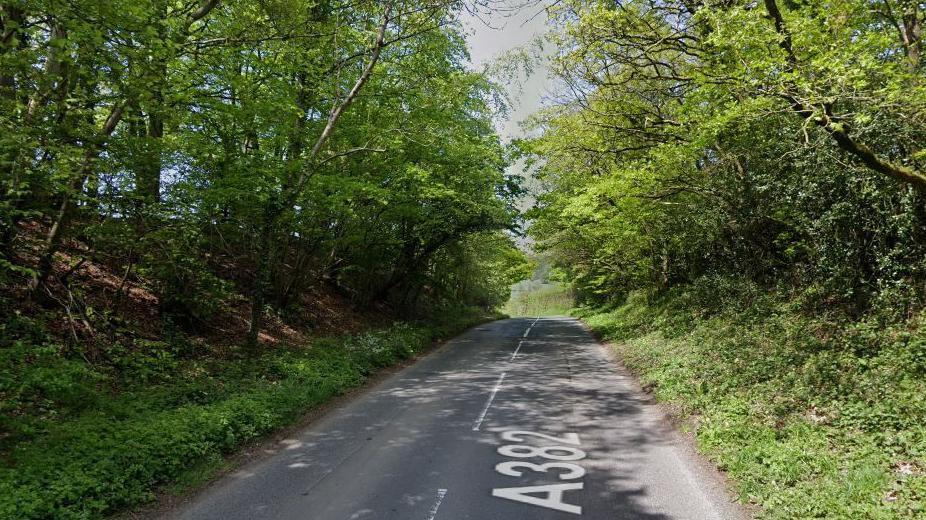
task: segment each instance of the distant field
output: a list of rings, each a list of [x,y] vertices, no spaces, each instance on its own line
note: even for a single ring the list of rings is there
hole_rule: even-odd
[[[571,287],[556,283],[543,283],[535,281],[528,281],[517,285],[513,288],[511,297],[502,310],[511,316],[547,316],[567,314],[575,305],[574,294]]]

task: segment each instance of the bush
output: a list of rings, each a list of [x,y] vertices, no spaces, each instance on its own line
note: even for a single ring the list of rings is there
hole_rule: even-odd
[[[292,421],[312,407],[363,382],[369,373],[421,352],[433,339],[454,333],[485,318],[469,312],[440,325],[397,323],[387,329],[355,335],[315,340],[311,348],[280,349],[255,359],[215,362],[208,369],[202,361],[182,358],[173,347],[161,342],[146,342],[135,353],[117,352],[114,362],[123,375],[140,379],[131,392],[115,395],[94,392],[89,385],[93,372],[81,362],[65,360],[57,349],[22,344],[0,350],[0,388],[5,412],[29,400],[95,395],[99,403],[66,420],[44,422],[47,431],[30,442],[19,443],[4,452],[10,464],[0,469],[0,518],[81,520],[99,517],[152,499],[157,488],[183,478],[190,467],[216,468],[215,460]]]
[[[926,330],[923,317],[897,321],[894,315],[871,314],[860,318],[837,314],[813,315],[782,295],[763,295],[732,280],[708,280],[697,286],[680,288],[658,297],[634,298],[619,308],[603,312],[586,309],[580,312],[595,331],[614,342],[627,365],[663,400],[674,403],[684,414],[697,417],[697,438],[702,448],[735,482],[742,501],[760,505],[759,518],[922,518],[926,504],[926,396]],[[717,298],[704,298],[715,291]]]
[[[155,282],[155,291],[159,297],[162,310],[175,318],[202,322],[206,321],[214,315],[223,301],[227,301],[231,293],[231,284],[215,275],[205,259],[190,252],[203,249],[201,232],[193,226],[178,224],[179,229],[167,227],[152,234],[145,242],[149,246],[138,271]]]
[[[84,362],[67,359],[62,354],[62,348],[56,345],[43,343],[34,343],[28,340],[15,340],[10,342],[4,342],[0,352],[0,453],[13,443],[20,442],[42,432],[47,422],[65,418],[97,403],[99,393],[94,385],[104,378]]]

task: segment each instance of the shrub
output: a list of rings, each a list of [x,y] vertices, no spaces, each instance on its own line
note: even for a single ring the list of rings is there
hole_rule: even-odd
[[[27,401],[39,399],[60,399],[64,396],[95,396],[98,402],[66,420],[45,423],[46,431],[29,442],[13,445],[4,452],[10,464],[0,468],[0,518],[81,520],[99,517],[150,500],[158,487],[187,478],[189,468],[217,469],[221,457],[299,417],[309,409],[361,383],[372,371],[417,354],[439,335],[452,334],[484,318],[471,312],[439,325],[397,323],[387,329],[348,336],[315,340],[310,348],[279,349],[253,359],[213,361],[208,368],[201,360],[183,358],[175,347],[161,342],[141,342],[137,351],[120,350],[112,352],[113,365],[124,377],[138,380],[129,392],[113,395],[92,391],[93,372],[83,363],[64,359],[58,349],[22,344],[0,350],[0,391],[5,412]]]
[[[661,400],[672,402],[685,414],[697,416],[697,438],[704,451],[732,477],[743,501],[760,505],[759,517],[781,519],[806,518],[922,518],[926,501],[926,405],[921,396],[926,395],[926,331],[919,316],[906,321],[876,313],[858,317],[830,312],[823,315],[808,314],[807,307],[781,295],[762,295],[734,280],[708,280],[694,287],[682,287],[658,297],[638,297],[613,310],[584,309],[580,312],[595,331],[613,341],[625,362]]]

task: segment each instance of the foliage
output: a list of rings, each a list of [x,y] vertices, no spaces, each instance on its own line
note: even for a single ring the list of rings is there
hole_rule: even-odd
[[[4,437],[12,435],[20,442],[3,444],[5,463],[0,469],[0,517],[23,519],[90,519],[151,500],[155,489],[179,479],[197,483],[221,466],[223,456],[294,420],[313,407],[362,383],[369,374],[421,352],[433,341],[456,334],[464,328],[487,318],[484,313],[457,308],[455,314],[438,325],[399,322],[388,328],[357,335],[316,339],[310,347],[281,348],[256,357],[221,360],[188,356],[188,345],[152,342],[137,350],[111,352],[112,371],[80,361],[68,361],[54,345],[22,342],[0,350],[0,391]],[[123,379],[119,394],[107,391],[117,373]]]
[[[836,314],[824,317],[807,317],[799,303],[779,295],[758,293],[747,281],[726,279],[724,284],[738,291],[719,301],[711,286],[675,289],[657,297],[638,292],[625,304],[608,311],[588,308],[580,312],[594,331],[613,341],[625,362],[660,399],[673,403],[684,417],[692,417],[700,447],[734,480],[742,501],[760,506],[759,518],[921,518],[926,506],[926,432],[922,419],[926,413],[921,397],[926,390],[923,313],[903,322],[885,326],[884,317],[876,313],[859,320]]]
[[[910,304],[922,299],[925,226],[921,152],[926,138],[926,99],[921,39],[903,36],[921,32],[926,13],[917,2],[838,2],[691,3],[638,0],[616,2],[580,1],[558,2],[558,24],[551,37],[560,50],[552,66],[568,89],[560,102],[535,118],[542,137],[522,144],[541,159],[537,173],[546,188],[533,212],[532,234],[567,268],[581,298],[596,302],[619,301],[632,290],[689,283],[703,276],[744,275],[762,285],[817,286],[822,301],[863,310],[887,290],[905,294]]]
[[[405,313],[457,298],[488,307],[504,302],[508,277],[482,277],[471,267],[477,241],[487,263],[503,257],[517,264],[517,250],[497,233],[517,228],[512,200],[519,194],[517,183],[503,174],[508,159],[491,123],[496,111],[497,88],[484,75],[471,71],[458,15],[465,2],[451,0],[415,1],[183,1],[36,0],[4,3],[0,10],[0,271],[12,280],[28,279],[30,298],[39,300],[66,283],[63,252],[75,239],[85,245],[87,259],[126,274],[124,284],[143,278],[158,297],[163,315],[181,323],[202,324],[228,301],[234,289],[249,295],[252,311],[249,341],[255,348],[266,310],[286,311],[310,288],[327,283],[349,293],[358,307],[386,303]],[[34,223],[46,235],[39,242],[34,235]]]
[[[187,320],[207,321],[216,313],[221,304],[229,298],[231,291],[231,284],[217,276],[205,259],[190,252],[207,250],[208,244],[197,227],[180,220],[148,234],[143,245],[144,252],[138,272],[150,281],[155,293],[159,295],[161,311],[165,314]]]

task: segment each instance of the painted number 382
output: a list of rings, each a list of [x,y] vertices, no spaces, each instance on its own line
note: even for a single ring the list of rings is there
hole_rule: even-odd
[[[526,431],[509,431],[502,434],[502,440],[516,444],[501,445],[497,450],[500,455],[514,459],[497,464],[495,468],[498,473],[512,477],[523,477],[529,472],[555,477],[558,482],[553,484],[520,487],[494,488],[492,494],[497,497],[579,515],[582,515],[582,507],[567,503],[564,496],[567,491],[582,490],[585,484],[580,480],[585,474],[585,469],[573,462],[585,459],[586,453],[577,447],[580,443],[578,435],[574,433],[565,434],[561,437]],[[527,444],[531,437],[551,441],[556,445],[534,446]]]

